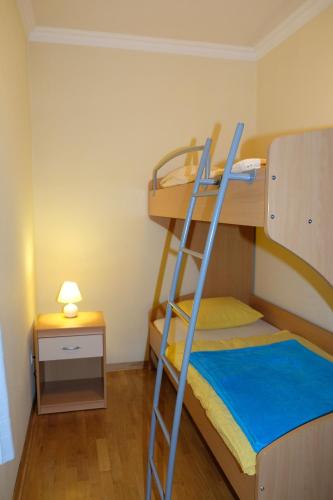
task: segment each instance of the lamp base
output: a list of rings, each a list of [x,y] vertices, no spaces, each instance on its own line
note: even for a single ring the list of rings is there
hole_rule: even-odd
[[[77,304],[69,303],[65,305],[63,309],[64,316],[67,318],[72,318],[77,317],[78,311],[78,307],[75,305]]]

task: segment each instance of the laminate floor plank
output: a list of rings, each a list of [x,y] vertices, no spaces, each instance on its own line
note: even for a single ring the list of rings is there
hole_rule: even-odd
[[[72,412],[44,415],[36,417],[30,456],[21,500],[144,500],[144,494],[151,407],[156,372],[146,369],[134,371],[109,373],[107,378],[108,382],[108,409]],[[237,498],[231,490],[222,473],[186,411],[183,411],[172,500],[233,500]],[[163,383],[160,405],[160,410],[169,428],[171,427],[175,397],[175,391],[167,379]],[[168,451],[162,432],[158,428],[155,452],[155,460],[163,481],[165,482]],[[153,500],[160,500],[156,489],[153,494]]]

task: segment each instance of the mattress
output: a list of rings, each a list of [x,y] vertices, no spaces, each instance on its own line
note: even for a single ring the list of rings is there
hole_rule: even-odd
[[[277,328],[263,320],[259,320],[251,324],[238,327],[213,330],[196,330],[194,340],[202,340],[213,341],[226,340],[234,338],[243,338],[268,334],[279,331]],[[168,340],[168,344],[170,345],[176,342],[185,340],[187,332],[187,326],[185,322],[178,317],[173,317],[171,320]],[[162,336],[165,319],[161,318],[154,321],[154,325],[161,334]]]
[[[256,459],[257,455],[246,436],[233,417],[223,400],[219,397],[211,386],[200,374],[195,368],[189,365],[187,381],[191,387],[210,421],[238,462],[243,472],[253,476],[256,472]],[[323,351],[303,338],[286,331],[279,331],[261,319],[252,324],[240,327],[220,330],[206,330],[197,331],[191,352],[227,349],[235,349],[253,346],[265,345],[286,340],[295,339],[311,350],[332,361],[333,357]],[[170,340],[166,355],[170,362],[180,371],[183,355],[186,326],[184,322],[178,318],[172,318],[171,326],[173,335]],[[163,328],[164,319],[153,322],[160,333]]]

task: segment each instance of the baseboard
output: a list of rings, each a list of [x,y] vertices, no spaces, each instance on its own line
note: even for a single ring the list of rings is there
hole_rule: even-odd
[[[106,365],[106,371],[109,372],[123,371],[134,370],[140,370],[144,369],[148,367],[149,363],[148,361],[138,361],[136,362],[112,363]]]
[[[23,495],[23,491],[29,460],[29,456],[33,440],[35,424],[37,415],[36,414],[35,405],[35,401],[32,406],[27,429],[26,435],[21,457],[17,475],[14,490],[13,496],[13,500],[21,500]]]

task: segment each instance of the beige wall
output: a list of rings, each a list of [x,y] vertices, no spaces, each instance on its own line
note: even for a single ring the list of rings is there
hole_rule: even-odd
[[[80,309],[103,309],[108,325],[108,362],[136,361],[144,357],[148,310],[153,301],[159,267],[166,236],[165,230],[147,218],[146,186],[152,167],[163,154],[194,139],[201,143],[217,123],[222,125],[223,142],[218,142],[215,159],[223,159],[235,122],[240,119],[246,121],[247,133],[243,154],[265,154],[272,137],[286,132],[331,125],[332,89],[332,67],[330,60],[332,10],[330,8],[257,63],[224,61],[178,56],[139,53],[108,49],[41,44],[30,44],[31,63],[36,260],[37,264],[37,307],[40,312],[60,310],[54,299],[64,278],[78,281],[84,298]],[[332,289],[315,272],[294,256],[267,241],[258,230],[255,292],[324,326],[332,327]],[[193,288],[197,272],[192,266],[184,283],[184,292]],[[164,283],[160,298],[166,296],[170,276]]]
[[[258,62],[258,93],[257,97],[258,107],[257,120],[259,140],[258,151],[263,154],[273,137],[290,132],[323,127],[333,126],[333,60],[332,56],[333,38],[333,6],[309,23],[286,41]],[[295,256],[267,240],[262,231],[258,231],[258,243],[256,255],[256,293],[280,305],[285,307],[318,324],[333,330],[333,291],[331,286],[312,269]]]
[[[213,60],[191,57],[138,53],[118,50],[41,44],[32,44],[30,48],[32,96],[33,152],[37,279],[37,307],[40,312],[60,310],[55,298],[62,281],[68,279],[78,281],[84,299],[80,306],[82,310],[100,309],[104,311],[108,327],[107,346],[109,363],[141,360],[144,356],[147,333],[147,313],[152,303],[166,235],[165,230],[147,217],[147,185],[154,165],[164,154],[177,147],[189,144],[193,137],[200,144],[219,122],[222,126],[223,144],[229,143],[236,121],[242,119],[246,122],[248,138],[255,133],[255,109],[256,70],[254,63]],[[197,273],[192,266],[185,281],[183,292],[192,290]],[[219,141],[215,158],[224,158],[226,149]],[[169,285],[165,283],[161,294],[165,296]]]
[[[1,175],[0,190],[0,274],[1,278],[0,297],[0,325],[3,335],[6,373],[8,383],[10,408],[16,452],[16,460],[0,466],[0,494],[1,500],[11,499],[32,402],[32,380],[29,356],[31,345],[31,331],[34,313],[32,221],[31,180],[31,140],[29,116],[27,77],[26,42],[15,3],[11,0],[0,0],[0,65],[1,69],[0,88],[0,168]]]

